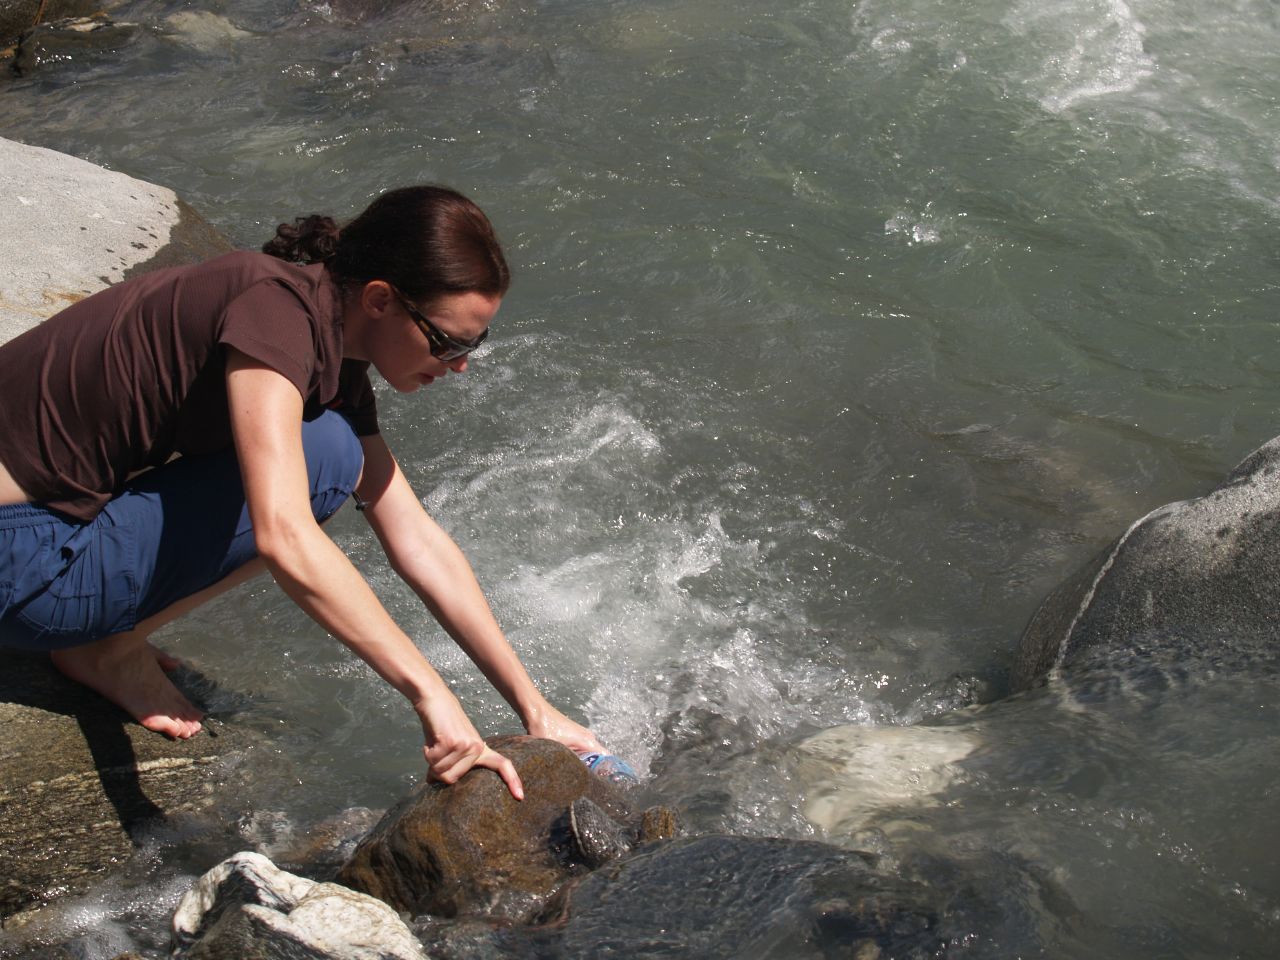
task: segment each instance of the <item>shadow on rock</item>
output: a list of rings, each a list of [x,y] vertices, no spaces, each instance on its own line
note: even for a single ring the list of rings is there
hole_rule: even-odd
[[[173,741],[143,728],[112,703],[57,673],[46,657],[0,649],[0,724],[5,732],[4,749],[0,753],[0,847],[6,851],[6,871],[0,879],[0,919],[52,898],[82,891],[93,878],[128,858],[150,828],[171,814],[203,808],[211,802],[221,780],[222,759],[246,748],[242,735],[223,727],[221,735],[210,730],[188,741]],[[198,703],[203,679],[188,670],[174,679]]]

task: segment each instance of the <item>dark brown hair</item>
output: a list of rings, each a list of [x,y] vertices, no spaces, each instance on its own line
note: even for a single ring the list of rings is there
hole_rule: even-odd
[[[395,189],[382,194],[352,221],[340,229],[332,218],[316,214],[278,225],[275,237],[262,246],[263,252],[284,260],[306,263],[325,262],[336,280],[343,285],[386,280],[412,300],[430,302],[445,294],[471,292],[502,297],[510,285],[510,271],[491,223],[478,206],[458,192],[444,187],[428,185]]]

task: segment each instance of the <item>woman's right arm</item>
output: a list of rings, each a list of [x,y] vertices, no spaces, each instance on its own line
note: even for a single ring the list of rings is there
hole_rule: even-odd
[[[227,363],[227,386],[231,423],[257,549],[279,586],[313,619],[348,646],[411,703],[423,724],[426,756],[432,777],[452,784],[474,765],[496,770],[517,800],[523,796],[521,783],[512,763],[486,746],[449,688],[386,611],[360,574],[316,522],[311,510],[307,468],[301,440],[302,398],[294,385],[277,371],[229,347]]]

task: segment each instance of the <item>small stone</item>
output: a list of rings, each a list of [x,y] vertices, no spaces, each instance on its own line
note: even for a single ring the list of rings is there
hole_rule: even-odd
[[[580,857],[588,867],[595,869],[610,861],[626,854],[631,850],[631,843],[620,825],[613,820],[591,800],[581,797],[574,801],[570,808],[570,824]]]
[[[639,842],[644,843],[662,839],[670,839],[680,835],[679,821],[675,812],[669,808],[662,806],[655,806],[647,809],[642,814],[639,833]]]

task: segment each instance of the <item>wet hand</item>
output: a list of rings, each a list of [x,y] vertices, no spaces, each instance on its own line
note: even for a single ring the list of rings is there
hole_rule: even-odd
[[[452,696],[434,698],[432,702],[417,707],[423,725],[425,741],[424,754],[429,767],[428,779],[449,784],[457,783],[474,766],[493,770],[500,776],[515,799],[524,800],[524,793],[522,783],[514,766],[508,758],[491,749],[479,735],[456,700]]]
[[[579,754],[607,751],[597,738],[586,728],[569,719],[547,703],[526,725],[526,729],[531,735],[556,741]]]

